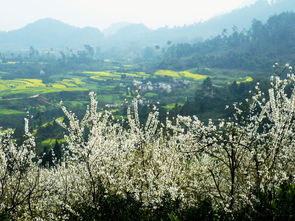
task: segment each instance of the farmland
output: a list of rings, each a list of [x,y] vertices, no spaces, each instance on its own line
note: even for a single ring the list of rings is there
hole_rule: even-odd
[[[173,79],[175,83],[177,81],[181,82],[186,81],[195,86],[208,77],[215,79],[221,83],[233,80],[240,80],[237,82],[248,82],[254,80],[250,77],[244,76],[227,76],[223,79],[221,74],[214,75],[210,74],[209,75],[193,73],[194,70],[178,71],[180,72],[169,70],[158,70],[152,74],[148,74],[144,72],[130,72],[122,73],[115,71],[90,71],[72,72],[55,76],[55,75],[50,76],[52,82],[46,83],[41,78],[39,79],[32,78],[2,79],[0,78],[0,96],[1,100],[15,99],[20,98],[27,98],[39,94],[44,94],[61,92],[82,91],[96,90],[103,93],[106,92],[110,95],[115,92],[123,92],[121,91],[116,91],[115,88],[125,89],[135,84],[138,80],[142,83],[153,82],[159,83],[160,82],[166,83]],[[152,90],[146,93],[148,97],[152,93],[157,94]],[[6,73],[6,78],[9,77],[9,73]],[[124,98],[125,94],[121,94],[121,97]],[[8,64],[13,65],[13,62]],[[65,76],[65,79],[60,77]]]
[[[236,80],[238,84],[253,81],[249,72],[203,68],[204,69],[192,69],[179,71],[159,69],[148,73],[141,70],[135,65],[129,64],[119,64],[106,60],[103,67],[91,68],[84,70],[76,69],[64,70],[56,68],[54,73],[48,73],[36,74],[30,77],[30,73],[23,75],[17,75],[15,70],[22,68],[22,64],[10,62],[10,63],[0,64],[0,125],[4,128],[11,128],[23,127],[23,118],[27,116],[31,117],[31,124],[40,143],[40,146],[54,145],[54,137],[62,141],[62,137],[58,131],[56,135],[45,135],[50,126],[53,132],[52,120],[58,118],[63,115],[61,111],[61,103],[80,116],[83,112],[89,103],[88,98],[88,93],[92,91],[96,92],[100,111],[107,109],[115,112],[117,117],[124,115],[124,110],[126,102],[130,101],[135,97],[140,98],[142,104],[155,104],[164,111],[171,111],[175,108],[181,108],[189,98],[195,96],[195,92],[201,85],[206,78],[210,77],[216,87],[221,87]],[[41,70],[47,64],[33,63],[28,64],[31,65],[40,66]]]
[[[46,6],[44,1],[32,5],[27,1],[17,4],[10,0],[1,5],[4,11],[0,34],[0,221],[17,220],[158,220],[169,221],[191,220],[218,221],[295,220],[295,96],[294,53],[295,25],[294,0],[252,0],[251,4],[244,0],[228,8],[230,13],[214,12],[218,7],[218,1],[212,1],[205,7],[206,2],[190,4],[186,2],[157,4],[145,1],[117,4],[95,4],[91,2],[76,0],[69,5],[55,1]],[[214,9],[209,17],[204,16],[207,8]],[[53,17],[31,21],[41,16]],[[129,18],[123,22],[119,21],[124,17],[123,13]],[[113,21],[119,22],[107,27]],[[16,29],[19,24],[25,25]],[[97,27],[104,24],[104,28]]]
[[[9,79],[10,75],[6,72],[0,72],[6,76],[4,80],[0,73],[0,96],[1,100],[25,98],[39,94],[44,94],[62,92],[83,91],[95,90],[101,93],[108,92],[108,95],[119,94],[123,100],[126,96],[122,91],[124,91],[129,87],[136,86],[136,82],[140,81],[141,86],[148,82],[159,83],[171,83],[171,79],[175,83],[184,82],[184,81],[196,87],[203,80],[209,77],[221,84],[227,81],[237,80],[240,82],[245,82],[252,81],[252,78],[242,74],[235,76],[218,73],[214,73],[215,70],[211,69],[209,74],[200,74],[195,72],[199,70],[192,69],[190,70],[179,71],[165,70],[158,70],[151,74],[148,74],[144,72],[137,72],[133,71],[125,72],[118,72],[117,70],[101,71],[72,71],[64,74],[50,75],[50,82],[46,82],[42,79],[45,76],[40,76],[40,78],[15,78]],[[148,96],[157,94],[156,91],[151,89],[150,91],[144,90]],[[18,64],[11,62],[9,62],[10,67]]]

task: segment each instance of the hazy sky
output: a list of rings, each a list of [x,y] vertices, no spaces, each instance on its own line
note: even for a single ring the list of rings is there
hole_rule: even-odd
[[[189,24],[210,18],[215,15],[221,14],[252,3],[257,0],[0,0],[0,30],[9,30],[16,29],[42,18],[54,18],[73,25],[82,27],[85,26],[91,26],[96,27],[102,30],[111,24],[124,21],[135,23],[143,23],[152,28],[156,28],[167,25],[170,26],[177,26],[185,24]]]

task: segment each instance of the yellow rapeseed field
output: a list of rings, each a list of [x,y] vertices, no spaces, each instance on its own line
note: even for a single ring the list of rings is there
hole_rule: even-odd
[[[205,75],[191,73],[187,71],[184,71],[179,73],[181,74],[185,77],[187,78],[191,78],[197,80],[203,80],[207,78],[207,76]]]
[[[15,80],[0,80],[0,91],[9,90],[21,90],[29,88],[39,88],[46,87],[46,85],[41,81],[43,80],[35,79],[19,79]]]
[[[252,82],[254,79],[251,77],[247,76],[245,80],[241,81],[237,81],[237,84],[243,83]]]
[[[175,72],[177,71],[167,70],[157,70],[159,71],[155,72],[155,75],[162,76],[167,76],[175,78],[182,78],[182,77],[186,78],[190,78],[196,80],[203,80],[207,78],[207,76],[205,75],[195,74],[187,71]]]
[[[159,71],[155,72],[155,75],[163,76],[167,76],[176,78],[180,78],[181,77],[179,73],[180,72],[177,72],[169,70],[157,70]]]

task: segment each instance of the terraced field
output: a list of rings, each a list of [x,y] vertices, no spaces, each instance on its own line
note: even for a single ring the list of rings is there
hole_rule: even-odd
[[[186,78],[196,80],[203,80],[207,78],[208,76],[205,75],[192,73],[188,71],[182,71],[178,72],[169,70],[160,70],[156,72],[155,71],[155,75],[162,76],[166,76],[176,78]]]
[[[45,84],[42,80],[38,79],[18,79],[14,80],[0,80],[0,97],[4,97],[8,95],[27,95],[40,94],[57,92],[64,91],[75,91],[88,90],[80,86],[86,83],[84,83],[79,79],[66,79],[62,81],[58,81],[54,83]]]
[[[38,104],[41,112],[47,109],[47,105],[51,104],[57,106],[60,95],[55,97],[54,93],[62,93],[66,92],[69,94],[62,100],[71,107],[76,108],[83,106],[88,99],[84,94],[84,100],[78,99],[70,94],[91,91],[95,91],[98,95],[99,100],[105,104],[120,104],[126,99],[130,99],[133,95],[128,92],[129,88],[136,89],[134,83],[139,83],[141,88],[145,89],[141,93],[147,100],[160,100],[164,102],[164,108],[169,109],[176,103],[183,103],[188,94],[192,94],[196,87],[205,79],[209,77],[213,80],[215,84],[223,84],[236,80],[238,84],[253,81],[253,78],[248,75],[238,74],[240,75],[227,74],[227,71],[207,68],[203,70],[193,69],[181,71],[163,70],[156,71],[152,74],[148,74],[144,72],[134,71],[119,72],[118,69],[103,71],[97,71],[93,70],[89,71],[73,71],[63,74],[49,75],[47,79],[43,78],[39,79],[34,78],[12,79],[8,79],[9,72],[0,72],[0,102],[9,101],[16,101],[13,103],[0,105],[0,116],[18,114],[24,114],[26,111],[25,104],[18,105],[17,101],[22,101],[26,99],[31,99],[38,98],[42,104]],[[173,96],[160,96],[165,89],[172,92]],[[183,85],[185,81],[191,83]],[[152,82],[153,86],[146,86]],[[5,76],[5,79],[1,79],[1,76]],[[161,85],[156,86],[158,81]]]
[[[134,65],[123,65],[123,68],[115,67],[110,62],[110,66],[104,70],[73,70],[62,74],[58,73],[48,75],[44,74],[39,77],[28,78],[29,74],[25,77],[19,78],[8,71],[0,71],[0,127],[7,128],[14,128],[18,126],[29,113],[32,117],[31,122],[36,125],[32,131],[36,136],[41,147],[54,146],[56,142],[63,143],[62,136],[56,137],[48,135],[47,131],[53,129],[54,119],[61,119],[62,114],[60,100],[70,110],[74,112],[83,114],[87,105],[89,104],[88,95],[88,91],[92,91],[96,92],[99,103],[100,112],[106,109],[115,112],[115,118],[121,118],[125,115],[122,106],[125,100],[130,100],[138,96],[142,98],[143,102],[150,103],[158,103],[158,106],[169,111],[177,106],[182,107],[189,96],[194,96],[195,91],[207,77],[211,78],[215,86],[220,86],[235,81],[239,84],[253,81],[251,73],[232,71],[206,68],[202,69],[193,69],[180,71],[166,70],[157,70],[150,74],[143,72],[133,70]],[[18,64],[8,63],[10,68]]]
[[[143,72],[127,73],[122,73],[114,71],[115,72],[97,72],[89,71],[85,71],[81,73],[85,74],[90,75],[89,78],[95,80],[101,81],[112,80],[121,80],[127,78],[125,77],[132,78],[146,78],[151,77],[151,76]]]
[[[218,73],[218,76],[194,73],[196,72],[193,70],[180,71],[164,70],[158,70],[153,74],[149,74],[142,72],[132,72],[104,71],[87,71],[73,72],[62,75],[56,75],[50,76],[52,82],[48,83],[44,83],[42,79],[22,79],[0,80],[0,98],[5,98],[6,96],[13,97],[13,95],[22,97],[22,95],[32,95],[68,91],[83,91],[90,90],[101,87],[117,85],[121,83],[127,83],[135,79],[156,79],[163,76],[177,79],[178,80],[201,81],[205,79],[209,76],[220,80],[222,81],[235,80],[231,77],[225,76],[223,80]],[[248,76],[244,77],[239,76],[237,79],[237,83],[249,82],[253,80],[253,78]],[[6,75],[10,73],[1,72]],[[208,69],[207,71],[212,71]]]

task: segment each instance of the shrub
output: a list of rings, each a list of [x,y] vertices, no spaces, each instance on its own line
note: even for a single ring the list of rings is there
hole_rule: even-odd
[[[291,220],[294,216],[294,199],[295,149],[294,135],[295,129],[295,103],[294,74],[289,74],[286,79],[272,78],[272,85],[267,96],[260,91],[258,85],[251,101],[248,101],[249,111],[243,112],[240,108],[240,104],[234,104],[235,113],[232,119],[220,120],[220,124],[215,124],[211,121],[207,124],[202,123],[197,117],[178,116],[173,119],[166,119],[165,124],[159,121],[157,108],[149,114],[145,123],[139,122],[137,100],[133,100],[133,109],[128,108],[128,123],[116,121],[111,112],[97,112],[97,103],[94,93],[90,93],[91,104],[82,121],[64,107],[62,108],[69,121],[68,125],[58,122],[69,132],[65,137],[67,144],[64,148],[64,155],[52,168],[40,167],[40,161],[34,151],[35,143],[26,123],[23,145],[16,145],[10,131],[0,133],[0,214],[2,219],[27,220],[142,220],[196,220],[232,220],[243,217],[251,219],[270,217],[274,219],[285,218]]]

